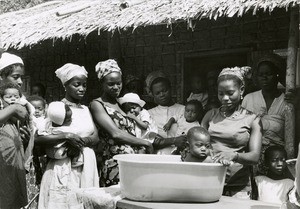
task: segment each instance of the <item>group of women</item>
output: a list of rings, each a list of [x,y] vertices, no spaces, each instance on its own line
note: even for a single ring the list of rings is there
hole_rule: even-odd
[[[153,72],[146,79],[147,87],[157,106],[148,111],[158,126],[158,133],[152,143],[135,137],[134,123],[123,111],[118,103],[118,98],[122,89],[122,72],[115,60],[111,59],[98,63],[95,68],[99,81],[100,97],[91,102],[89,108],[81,104],[87,88],[87,73],[84,67],[68,63],[56,71],[56,75],[61,81],[65,89],[65,97],[61,100],[72,109],[72,121],[70,126],[76,130],[72,133],[65,133],[44,136],[36,135],[34,144],[38,147],[47,147],[62,141],[67,141],[73,146],[83,150],[84,160],[83,166],[77,167],[72,167],[70,158],[49,161],[41,183],[39,202],[39,208],[55,208],[84,207],[77,200],[73,189],[89,187],[108,186],[119,183],[117,162],[112,157],[117,154],[137,153],[139,147],[144,147],[147,153],[152,153],[159,150],[161,154],[170,154],[170,147],[181,147],[185,145],[186,136],[175,136],[176,128],[176,123],[167,132],[163,131],[163,126],[171,116],[183,113],[185,107],[172,101],[170,81],[159,73]],[[273,144],[283,145],[283,137],[284,117],[283,113],[284,101],[283,96],[277,88],[283,67],[274,54],[266,57],[258,62],[255,73],[261,90],[247,95],[243,100],[243,94],[245,90],[244,76],[250,69],[246,67],[239,67],[224,69],[218,77],[218,97],[222,106],[208,111],[204,117],[201,125],[209,131],[215,156],[220,162],[226,160],[235,162],[229,167],[229,174],[226,179],[225,195],[248,198],[251,192],[249,165],[256,165],[261,157],[261,145],[263,141],[263,148]],[[0,148],[0,185],[5,189],[0,189],[0,208],[19,208],[26,204],[25,177],[25,168],[16,168],[8,164],[3,155],[4,150]],[[0,60],[0,69],[1,83],[10,82],[16,83],[21,86],[24,73],[24,65],[20,57],[12,57],[2,56]],[[12,117],[16,117],[21,120],[27,117],[27,112],[22,105],[16,104],[4,108],[1,104],[0,120],[3,125]],[[20,135],[19,142],[26,141],[29,134],[25,127],[18,129]],[[0,140],[0,147],[4,142]]]

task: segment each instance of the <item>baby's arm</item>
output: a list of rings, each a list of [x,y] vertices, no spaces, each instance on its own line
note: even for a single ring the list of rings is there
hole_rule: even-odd
[[[166,131],[170,130],[170,129],[173,123],[174,124],[176,122],[174,117],[171,117],[167,123],[163,126],[163,129],[166,133]]]
[[[143,121],[141,120],[131,113],[128,113],[127,116],[135,121],[140,128],[144,130],[147,130],[148,128],[149,123],[147,121]]]

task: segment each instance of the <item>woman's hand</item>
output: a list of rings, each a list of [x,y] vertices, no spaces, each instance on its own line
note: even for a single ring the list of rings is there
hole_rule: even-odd
[[[221,152],[217,154],[212,157],[212,158],[215,163],[219,163],[218,162],[223,164],[224,165],[228,165],[232,164],[232,162],[236,161],[238,157],[238,156],[237,152]]]
[[[165,132],[169,131],[172,125],[172,122],[170,121],[168,122],[163,126],[163,129]]]
[[[146,148],[146,152],[147,154],[151,154],[155,151],[154,150],[153,146],[151,142],[146,141],[145,148]]]
[[[27,107],[25,107],[21,105],[16,103],[16,104],[11,105],[14,109],[14,116],[21,121],[25,121],[29,117],[28,112],[26,108]]]
[[[70,133],[66,133],[65,136],[65,138],[70,145],[72,146],[80,149],[85,146],[85,142],[81,137],[76,134]]]
[[[174,145],[180,149],[181,149],[185,148],[187,139],[186,135],[182,135],[174,138],[175,139],[174,141]]]

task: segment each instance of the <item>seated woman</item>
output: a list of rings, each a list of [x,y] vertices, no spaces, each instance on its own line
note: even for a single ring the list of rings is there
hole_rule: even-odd
[[[186,141],[186,137],[182,135],[183,136],[176,136],[178,128],[178,123],[168,123],[170,118],[180,118],[184,116],[185,106],[174,102],[171,96],[171,83],[162,72],[158,71],[154,71],[147,76],[146,81],[148,92],[153,97],[154,101],[158,106],[148,110],[153,119],[158,127],[158,135],[164,138],[164,140],[160,141],[164,143],[164,145],[159,147],[155,147],[157,154],[170,154],[176,150],[176,147],[180,149],[184,146],[184,142]],[[173,140],[167,140],[167,138],[173,138]]]
[[[257,68],[254,74],[257,79],[258,86],[262,89],[260,90],[246,95],[242,103],[242,107],[247,109],[260,116],[262,124],[263,129],[262,146],[262,155],[259,162],[258,167],[258,173],[266,175],[266,169],[264,165],[263,158],[264,151],[270,146],[275,145],[284,146],[284,111],[286,104],[284,98],[284,94],[277,88],[278,82],[284,83],[284,65],[282,60],[280,56],[273,54],[268,54],[263,57],[258,61]]]
[[[42,136],[37,136],[35,140],[36,144],[44,148],[49,147],[61,142],[67,141],[69,145],[67,155],[70,156],[75,152],[83,148],[84,164],[78,167],[71,167],[71,157],[63,159],[52,159],[48,162],[47,167],[42,179],[39,200],[39,209],[48,208],[68,208],[71,206],[80,208],[81,203],[78,203],[76,197],[73,192],[73,189],[89,187],[99,187],[99,180],[94,151],[88,147],[94,146],[99,140],[97,131],[88,108],[80,103],[86,91],[87,73],[84,67],[68,63],[56,70],[56,75],[61,81],[66,91],[65,98],[61,101],[69,106],[72,112],[72,121],[69,126],[71,130],[77,130],[72,133],[53,134]]]
[[[227,68],[223,69],[218,78],[218,97],[222,105],[219,109],[215,108],[206,113],[202,121],[202,126],[208,130],[211,138],[211,143],[214,154],[213,158],[214,162],[220,162],[229,165],[224,188],[223,195],[232,196],[241,198],[250,199],[251,188],[250,185],[250,174],[249,165],[253,165],[257,163],[260,155],[261,145],[261,129],[259,117],[246,109],[242,108],[240,104],[242,95],[244,91],[244,76],[249,69],[249,67],[236,68]]]

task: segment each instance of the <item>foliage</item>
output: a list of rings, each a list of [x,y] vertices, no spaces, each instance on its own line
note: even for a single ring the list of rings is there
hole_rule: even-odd
[[[8,12],[16,11],[18,10],[32,7],[38,4],[46,2],[51,0],[0,0],[0,14]]]

